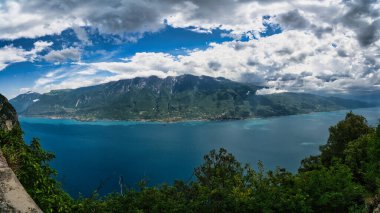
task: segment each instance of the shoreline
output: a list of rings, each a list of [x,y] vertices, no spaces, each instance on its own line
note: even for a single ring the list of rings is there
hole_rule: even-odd
[[[107,119],[86,119],[75,117],[54,116],[29,116],[19,115],[20,118],[40,118],[54,120],[61,120],[59,119],[71,120],[81,122],[131,122],[152,123],[165,123],[169,124],[173,123],[190,122],[202,122],[223,121],[230,121],[241,120],[254,119],[259,117],[251,117],[239,119],[238,118],[234,119],[182,119],[184,118],[179,119],[175,118],[175,119],[171,118],[165,119],[133,119],[127,120]]]
[[[290,116],[305,115],[317,113],[339,112],[342,111],[349,111],[361,109],[379,108],[380,106],[376,106],[374,107],[366,107],[360,108],[346,109],[327,111],[317,111],[305,113],[301,113],[285,115],[270,116],[264,117],[255,117],[239,118],[217,119],[187,119],[175,117],[176,118],[160,119],[133,119],[129,120],[99,119],[86,119],[75,117],[53,116],[29,116],[19,115],[19,118],[40,118],[52,120],[69,120],[86,123],[87,122],[125,122],[148,123],[156,123],[171,124],[175,123],[196,122],[222,122],[246,120],[267,119],[281,117]]]

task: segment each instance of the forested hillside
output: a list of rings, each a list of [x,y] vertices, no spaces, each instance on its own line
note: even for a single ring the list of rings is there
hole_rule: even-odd
[[[266,171],[264,165],[259,162],[257,166],[243,165],[224,149],[214,150],[204,157],[204,163],[194,170],[194,178],[190,181],[177,181],[172,185],[165,184],[151,187],[143,180],[134,187],[130,188],[124,187],[122,195],[120,192],[101,197],[97,196],[95,191],[92,197],[87,198],[83,197],[76,200],[72,199],[61,189],[59,184],[50,176],[56,173],[47,164],[55,156],[42,150],[36,138],[29,146],[23,142],[21,129],[16,128],[10,132],[0,132],[0,145],[9,163],[29,193],[45,212],[372,212],[380,203],[380,125],[376,128],[369,127],[364,117],[349,112],[345,119],[329,129],[330,135],[326,145],[320,147],[320,155],[308,157],[302,161],[298,172],[293,174],[280,167],[273,171]]]
[[[288,115],[315,112],[357,108],[373,106],[373,104],[352,100],[301,93],[286,93],[266,95],[257,95],[256,91],[262,87],[233,81],[223,78],[215,78],[204,76],[183,75],[174,77],[169,77],[162,79],[155,76],[121,80],[104,84],[67,90],[56,90],[45,94],[27,93],[10,100],[20,115],[36,117],[51,117],[70,118],[82,120],[143,120],[166,121],[191,120],[211,120],[242,119],[252,117],[262,117]]]

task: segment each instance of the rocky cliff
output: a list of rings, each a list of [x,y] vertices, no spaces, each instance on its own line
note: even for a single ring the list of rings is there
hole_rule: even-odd
[[[0,129],[8,130],[9,131],[10,130],[17,125],[18,125],[18,119],[16,111],[8,101],[5,97],[0,94]]]
[[[0,149],[0,212],[38,212],[42,212],[29,195],[21,184],[12,170],[8,165]],[[18,120],[16,111],[4,96],[0,95],[0,129],[2,130],[9,131],[18,126]]]

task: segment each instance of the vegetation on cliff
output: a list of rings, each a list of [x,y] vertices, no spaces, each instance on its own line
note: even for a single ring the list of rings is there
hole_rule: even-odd
[[[19,126],[15,126],[11,131],[0,130],[0,146],[4,156],[21,183],[29,194],[41,209],[45,212],[70,212],[72,204],[72,200],[68,194],[62,190],[59,183],[53,177],[58,173],[48,165],[49,161],[54,158],[54,154],[44,151],[41,147],[38,139],[33,139],[29,145],[25,143],[22,136],[22,132]]]
[[[0,94],[0,129],[9,130],[18,125],[18,121],[17,114],[16,110],[15,110],[5,97]]]
[[[311,156],[303,160],[298,173],[293,174],[281,168],[271,171],[265,171],[263,165],[259,162],[257,171],[247,165],[243,166],[230,154],[224,149],[214,150],[204,157],[204,163],[194,171],[195,179],[189,182],[178,181],[172,186],[164,185],[153,187],[146,187],[142,184],[140,190],[126,189],[125,195],[113,194],[99,199],[95,197],[80,200],[76,210],[80,212],[91,210],[98,212],[249,212],[372,212],[373,208],[379,205],[380,181],[380,126],[376,128],[369,127],[364,117],[349,113],[343,121],[330,128],[330,136],[327,144],[320,148],[321,154],[317,156]]]
[[[53,177],[56,172],[48,166],[48,162],[54,156],[42,150],[36,138],[28,146],[23,142],[21,129],[17,128],[9,132],[1,131],[0,136],[0,145],[10,165],[14,169],[20,180],[30,194],[45,212],[361,212],[370,211],[379,204],[380,184],[380,125],[376,128],[369,127],[364,117],[349,112],[345,119],[329,129],[330,135],[327,144],[320,148],[321,154],[316,156],[311,156],[302,161],[298,172],[293,174],[281,168],[271,171],[265,171],[262,163],[258,162],[258,169],[254,169],[248,165],[243,165],[224,149],[214,150],[204,157],[204,163],[194,170],[194,179],[188,182],[177,181],[172,185],[165,184],[158,186],[148,187],[146,182],[142,181],[134,188],[124,188],[123,193],[116,193],[101,197],[95,194],[88,198],[81,198],[74,200],[63,191]]]

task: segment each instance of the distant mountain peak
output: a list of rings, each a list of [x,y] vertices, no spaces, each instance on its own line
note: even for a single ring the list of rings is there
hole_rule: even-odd
[[[215,78],[208,76],[196,76],[188,74],[177,76],[170,76],[162,79],[156,76],[142,77],[121,80],[93,86],[63,90],[56,90],[43,94],[33,93],[20,95],[10,101],[23,116],[57,117],[72,118],[83,120],[103,119],[114,120],[164,120],[168,121],[181,120],[193,120],[206,119],[210,120],[237,119],[306,113],[316,111],[327,111],[370,106],[362,102],[336,98],[331,98],[301,93],[286,93],[266,95],[255,95],[257,90],[264,87],[232,81],[221,77]]]

